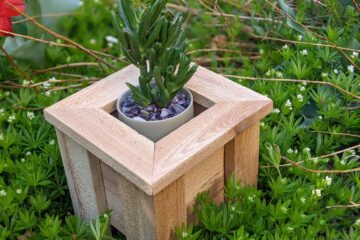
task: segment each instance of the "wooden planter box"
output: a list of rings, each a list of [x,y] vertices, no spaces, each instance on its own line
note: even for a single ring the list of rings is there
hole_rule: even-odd
[[[45,119],[55,126],[75,213],[86,219],[95,218],[108,208],[113,209],[111,224],[127,236],[127,240],[148,239],[174,239],[174,227],[190,221],[194,217],[192,208],[198,193],[209,190],[211,198],[218,202],[224,201],[223,191],[225,179],[233,172],[243,184],[256,185],[258,169],[259,141],[259,121],[272,110],[272,100],[201,67],[186,86],[193,92],[196,109],[196,117],[156,143],[139,134],[116,118],[116,101],[120,94],[128,89],[124,82],[137,82],[139,72],[137,68],[131,65],[112,75],[45,109]]]

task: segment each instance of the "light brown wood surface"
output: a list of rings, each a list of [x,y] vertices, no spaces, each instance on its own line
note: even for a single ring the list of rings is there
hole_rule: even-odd
[[[63,161],[75,212],[86,219],[98,216],[107,208],[113,209],[111,224],[124,233],[131,240],[174,239],[174,227],[194,220],[192,208],[198,194],[203,191],[209,191],[210,197],[219,203],[224,199],[224,181],[234,172],[243,185],[256,185],[258,169],[259,141],[259,121],[272,111],[272,101],[265,97],[204,68],[200,67],[186,86],[194,96],[196,117],[191,120],[160,140],[154,143],[114,117],[117,98],[128,89],[125,83],[130,82],[136,84],[140,71],[131,65],[44,110],[45,118],[56,127]]]
[[[140,71],[131,65],[93,85],[59,102],[45,110],[45,118],[76,142],[100,159],[131,182],[148,194],[156,194],[190,169],[198,164],[203,159],[211,155],[214,151],[228,142],[244,129],[258,122],[272,110],[272,100],[201,67],[198,70],[186,86],[190,89],[193,94],[196,103],[208,109],[196,117],[156,143],[151,141],[115,118],[109,113],[114,110],[117,97],[127,90],[125,82],[136,82]]]
[[[246,185],[255,186],[257,185],[258,165],[259,161],[259,139],[260,137],[259,128],[260,130],[259,123],[257,123],[244,130],[231,141],[225,145],[225,176],[227,180],[234,173],[236,178],[239,180],[242,185]]]

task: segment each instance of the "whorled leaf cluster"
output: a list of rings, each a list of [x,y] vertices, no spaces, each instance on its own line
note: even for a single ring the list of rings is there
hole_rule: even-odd
[[[186,48],[184,31],[182,27],[183,23],[183,17],[179,14],[174,16],[164,11],[167,0],[155,0],[146,8],[139,8],[134,6],[133,1],[118,0],[118,15],[114,15],[114,24],[116,29],[119,34],[124,54],[128,60],[140,69],[139,87],[127,83],[133,94],[133,99],[142,106],[146,106],[153,103],[160,107],[164,107],[168,105],[175,96],[183,87],[196,71],[198,65],[190,63],[192,60],[185,54]]]

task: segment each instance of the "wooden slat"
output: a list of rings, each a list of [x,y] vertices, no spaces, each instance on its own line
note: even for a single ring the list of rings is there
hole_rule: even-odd
[[[255,102],[223,103],[217,104],[182,126],[155,144],[155,150],[154,166],[153,181],[153,192],[156,193],[190,169],[211,154],[220,147],[223,146],[233,138],[234,138],[237,132],[259,121],[264,116],[270,112],[272,108],[272,101],[261,103]]]
[[[70,192],[75,213],[81,217],[88,220],[95,218],[102,214],[107,208],[104,186],[102,172],[101,173],[100,160],[88,152],[80,145],[76,143],[60,131],[57,129],[57,137],[60,144],[60,149],[65,169],[65,172],[68,180],[68,184]]]
[[[224,148],[222,147],[215,152],[209,157],[204,159],[196,166],[190,170],[184,175],[185,195],[185,199],[187,211],[187,218],[188,222],[193,222],[195,219],[195,215],[193,211],[193,206],[199,193],[204,192],[208,192],[211,199],[216,203],[221,203],[224,199]]]
[[[152,194],[151,187],[152,178],[153,160],[154,143],[148,139],[128,127],[123,123],[101,109],[81,109],[63,108],[53,112],[46,111],[45,114],[46,119],[77,142],[86,149],[120,173],[148,194]],[[61,121],[57,120],[61,117]]]
[[[233,172],[236,178],[240,180],[241,184],[246,185],[256,186],[257,182],[258,169],[259,155],[259,123],[257,123],[244,130],[230,142],[225,146],[225,176],[227,180],[230,177]]]
[[[193,93],[195,102],[196,102],[207,108],[209,108],[216,103],[225,102],[254,101],[268,101],[269,99],[258,93],[240,85],[209,70],[200,66],[197,71],[191,79],[186,85]]]
[[[130,182],[124,177],[105,164],[102,164],[102,168],[104,179],[107,199],[109,207],[113,209],[112,224],[113,222],[124,235],[125,233],[127,240],[151,240],[156,239],[156,231],[154,211],[153,197],[146,194],[140,189]]]
[[[134,65],[130,65],[100,81],[99,81],[88,87],[83,89],[76,93],[59,102],[55,104],[56,108],[92,108],[97,109],[101,108],[109,113],[115,110],[115,103],[119,97],[122,93],[128,90],[128,87],[124,83],[128,82],[132,83],[137,86],[138,82],[139,71]]]
[[[154,196],[154,204],[155,218],[157,229],[157,240],[169,240],[175,239],[175,226],[181,227],[182,223],[186,224],[186,209],[185,196],[184,179],[181,177],[165,188]]]

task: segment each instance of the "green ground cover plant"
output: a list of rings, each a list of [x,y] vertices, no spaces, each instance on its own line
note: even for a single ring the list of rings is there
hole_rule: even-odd
[[[265,0],[254,1],[236,0],[215,1],[211,0],[185,1],[170,1],[166,7],[173,12],[183,11],[189,48],[188,54],[198,63],[271,98],[274,102],[274,111],[261,124],[260,162],[258,188],[244,188],[234,179],[229,179],[226,190],[227,202],[219,206],[215,205],[205,193],[200,196],[195,207],[199,221],[177,229],[178,239],[334,239],[355,240],[360,239],[360,166],[359,158],[360,136],[360,4],[350,0],[301,1]],[[64,38],[48,35],[44,37],[51,44],[45,44],[45,65],[37,69],[29,61],[9,58],[1,47],[0,64],[0,239],[106,239],[111,211],[106,213],[90,223],[84,223],[72,216],[72,208],[54,131],[45,121],[42,114],[42,109],[127,65],[119,41],[119,36],[115,35],[112,26],[111,10],[118,9],[113,0],[90,0],[84,2],[76,11],[61,19],[61,34],[91,50],[107,64],[76,48]],[[114,234],[112,238],[123,239],[119,234]],[[0,38],[0,47],[5,39]],[[135,5],[146,2],[135,1]]]

